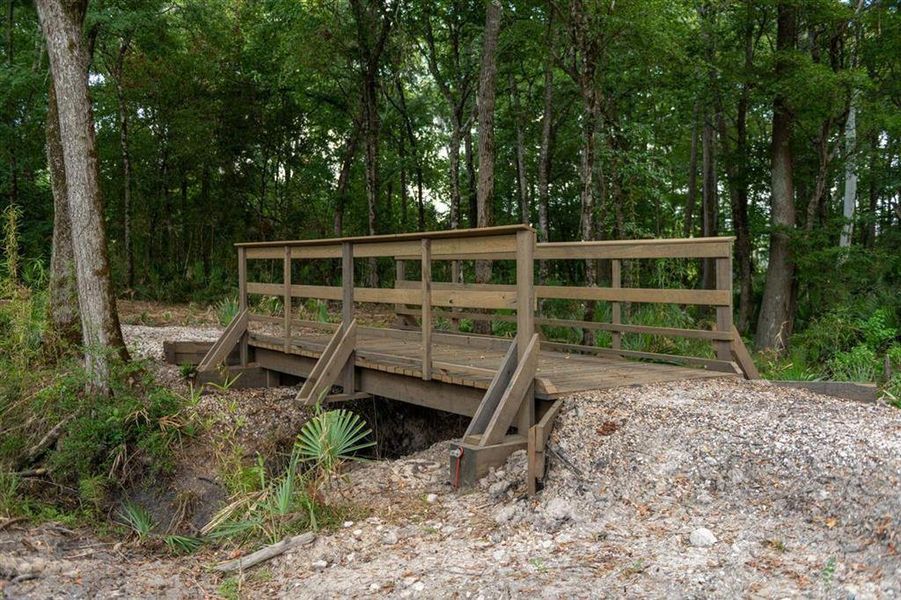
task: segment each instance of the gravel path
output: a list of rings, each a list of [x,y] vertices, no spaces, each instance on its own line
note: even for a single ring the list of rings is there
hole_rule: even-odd
[[[356,466],[329,495],[332,502],[352,505],[361,517],[334,531],[321,534],[312,546],[291,552],[238,579],[242,597],[327,598],[397,597],[440,598],[580,597],[731,598],[736,597],[901,598],[901,559],[898,548],[901,525],[901,411],[883,406],[855,403],[760,383],[716,379],[582,393],[567,399],[552,436],[547,486],[536,499],[524,495],[525,455],[521,452],[467,493],[453,493],[446,481],[448,448],[445,442],[403,459]],[[222,581],[203,568],[223,556],[202,555],[176,559],[128,554],[100,544],[95,553],[82,553],[96,541],[81,533],[56,549],[45,539],[60,532],[14,525],[0,531],[0,578],[21,580],[0,585],[5,597],[209,597]],[[186,331],[128,326],[125,333],[136,353],[157,357],[164,339],[211,339],[218,330],[190,328]],[[231,391],[225,400],[260,404],[259,391]],[[209,395],[200,406],[214,411],[219,396]],[[245,418],[255,424],[254,411]]]

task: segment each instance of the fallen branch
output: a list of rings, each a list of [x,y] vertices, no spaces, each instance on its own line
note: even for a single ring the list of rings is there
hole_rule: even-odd
[[[62,433],[65,426],[73,417],[72,414],[64,418],[45,434],[38,443],[29,450],[20,464],[20,467],[25,467],[34,464],[49,447],[56,442]]]
[[[263,548],[250,554],[240,558],[223,562],[216,565],[213,569],[220,572],[228,572],[238,570],[244,570],[275,557],[295,547],[311,544],[315,540],[316,536],[311,532],[307,532],[281,541],[277,543]]]

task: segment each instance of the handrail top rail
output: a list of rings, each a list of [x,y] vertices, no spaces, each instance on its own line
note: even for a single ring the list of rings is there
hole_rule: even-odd
[[[443,230],[394,234],[301,240],[250,242],[234,243],[235,248],[295,247],[340,245],[344,243],[363,244],[371,244],[385,242],[413,241],[424,239],[453,239],[475,237],[483,237],[513,235],[521,231],[535,231],[531,226],[520,224],[478,228]]]
[[[576,247],[595,246],[608,247],[642,245],[689,244],[730,243],[737,239],[733,236],[720,236],[718,237],[663,238],[645,238],[637,239],[573,241],[540,242],[536,245],[540,248],[557,248]]]

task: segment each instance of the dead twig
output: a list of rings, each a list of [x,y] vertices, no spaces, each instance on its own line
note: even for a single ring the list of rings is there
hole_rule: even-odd
[[[316,536],[311,532],[307,532],[281,541],[277,543],[263,548],[250,554],[240,558],[219,563],[213,569],[220,572],[227,572],[239,570],[244,570],[275,557],[290,549],[300,546],[310,544],[315,540]]]

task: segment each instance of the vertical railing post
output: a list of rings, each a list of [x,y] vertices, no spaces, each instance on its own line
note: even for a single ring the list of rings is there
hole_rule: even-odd
[[[522,362],[529,344],[535,332],[535,322],[534,315],[536,300],[534,282],[534,257],[536,242],[536,233],[531,229],[516,232],[516,287],[517,327],[516,337],[517,349],[517,361]],[[532,384],[526,393],[517,418],[517,427],[520,434],[524,436],[528,435],[529,428],[534,424],[534,384]]]
[[[239,314],[247,309],[247,268],[246,249],[243,247],[238,247],[238,278],[239,292],[238,290]],[[241,337],[239,344],[240,362],[242,366],[247,366],[249,357],[248,338],[247,331]]]
[[[728,256],[715,258],[716,276],[716,289],[728,292],[728,305],[716,307],[716,322],[718,331],[731,333],[733,324],[732,287],[732,255],[730,242],[730,248]],[[715,345],[717,359],[731,361],[731,343],[727,340],[716,340]]]
[[[342,242],[342,318],[341,329],[346,332],[354,317],[354,275],[353,244],[349,242]],[[345,394],[352,394],[356,391],[354,377],[355,353],[351,353],[342,377],[342,386]]]
[[[292,301],[292,248],[287,245],[284,248],[283,279],[284,288],[283,295],[284,329],[284,351],[287,355],[290,349],[291,341],[291,323]]]
[[[395,264],[395,289],[404,287],[398,283],[406,281],[406,260],[398,259]],[[395,304],[395,310],[397,322],[399,323],[403,321],[405,316],[403,313],[405,306],[404,304]]]
[[[431,240],[425,237],[421,242],[421,322],[422,344],[422,379],[427,381],[431,379],[432,365],[432,325],[431,292],[432,277],[431,268]]]
[[[612,259],[611,264],[611,288],[616,289],[621,289],[622,285],[622,261],[619,259]],[[612,322],[614,326],[618,326],[622,324],[622,306],[620,302],[613,302],[611,308]],[[617,349],[621,349],[622,343],[622,334],[620,330],[616,329],[612,335],[612,348]]]

